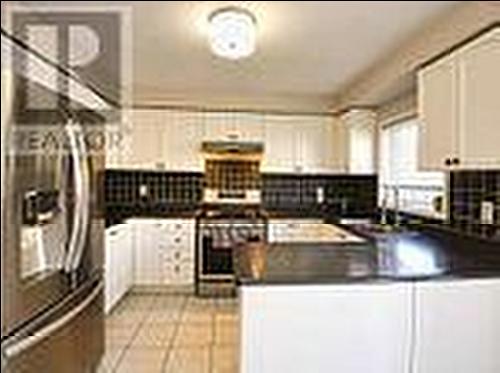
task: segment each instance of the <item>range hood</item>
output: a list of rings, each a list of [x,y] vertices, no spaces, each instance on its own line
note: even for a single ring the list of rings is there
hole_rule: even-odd
[[[242,155],[257,156],[262,155],[264,150],[264,146],[262,142],[239,141],[207,141],[202,143],[202,152],[206,154],[219,155]]]

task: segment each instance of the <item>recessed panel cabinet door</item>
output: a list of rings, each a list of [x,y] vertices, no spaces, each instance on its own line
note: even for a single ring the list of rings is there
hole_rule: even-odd
[[[414,373],[500,373],[500,279],[486,279],[484,280],[475,280],[423,282],[417,284],[415,336]]]
[[[460,71],[460,90],[461,94],[460,105],[461,114],[460,133],[460,168],[500,168],[500,30],[493,34],[477,40],[463,50],[459,55]]]
[[[162,148],[161,128],[164,123],[164,113],[159,110],[138,110],[133,113],[132,123],[131,156],[130,162],[133,168],[142,169],[154,169],[160,165],[162,158],[161,146]]]
[[[240,373],[275,373],[279,372],[296,373],[312,372],[317,373],[409,373],[409,361],[411,317],[411,284],[407,283],[381,284],[371,284],[291,286],[243,286],[240,290],[241,341],[240,350]]]
[[[284,117],[274,116],[269,116],[266,118],[265,137],[265,152],[262,164],[262,168],[264,172],[290,173],[295,171],[296,159],[296,134],[297,128],[294,122]]]
[[[424,170],[440,170],[446,168],[451,159],[457,157],[456,151],[458,123],[457,103],[458,97],[458,72],[456,58],[452,55],[420,71],[418,75],[419,101],[419,115],[421,119],[419,142],[420,149],[419,154],[420,168]]]

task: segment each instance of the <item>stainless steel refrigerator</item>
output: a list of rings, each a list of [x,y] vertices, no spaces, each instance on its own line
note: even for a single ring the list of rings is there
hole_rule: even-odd
[[[96,371],[104,349],[103,240],[104,224],[101,199],[101,186],[104,163],[102,153],[90,152],[82,136],[87,125],[98,126],[100,121],[89,110],[89,124],[74,115],[80,102],[71,102],[74,98],[66,97],[48,84],[44,84],[44,76],[19,68],[18,61],[30,59],[31,63],[38,64],[42,71],[50,71],[61,75],[56,66],[43,66],[47,61],[33,53],[29,47],[2,31],[2,141],[1,249],[1,336],[2,372],[17,373],[87,373]],[[29,118],[42,122],[45,127],[64,133],[67,143],[59,152],[24,151],[12,138],[15,134],[22,133],[23,125],[36,125]],[[27,86],[37,102],[64,101],[69,104],[47,114],[37,109],[27,110],[24,104]]]

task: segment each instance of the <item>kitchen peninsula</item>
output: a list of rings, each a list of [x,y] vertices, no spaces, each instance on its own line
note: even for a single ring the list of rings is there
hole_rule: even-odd
[[[500,351],[500,256],[495,248],[499,244],[474,241],[472,250],[472,243],[442,231],[422,229],[380,235],[363,243],[279,243],[243,248],[234,253],[241,300],[241,372],[325,372],[336,371],[346,373],[370,372],[374,373],[431,372],[449,373],[494,372],[500,370],[500,358],[494,351]]]

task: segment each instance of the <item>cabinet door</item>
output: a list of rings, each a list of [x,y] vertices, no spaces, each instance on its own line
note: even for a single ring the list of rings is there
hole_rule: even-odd
[[[325,150],[326,168],[328,172],[339,173],[346,173],[348,170],[348,166],[347,162],[348,158],[347,150],[348,134],[346,127],[340,119],[336,118],[333,118],[327,122],[325,133]]]
[[[139,285],[157,285],[161,283],[161,258],[158,246],[158,230],[153,222],[145,222],[136,224],[135,256],[136,260],[135,267],[135,282]]]
[[[105,260],[104,264],[105,278],[105,311],[107,315],[110,312],[113,306],[113,300],[115,292],[116,284],[114,275],[114,271],[116,267],[116,263],[114,261],[114,257],[113,253],[114,247],[114,235],[115,233],[108,230],[105,234]]]
[[[419,165],[421,169],[430,170],[440,170],[448,168],[446,161],[457,156],[456,152],[457,146],[457,128],[458,114],[457,110],[458,96],[458,72],[456,58],[453,54],[421,70],[418,75],[419,115],[421,119],[419,151]]]
[[[204,135],[203,137],[205,141],[227,141],[232,139],[235,135],[235,113],[224,113],[215,112],[211,113],[204,113]]]
[[[473,169],[484,168],[500,168],[500,33],[498,29],[494,32],[490,33],[468,45],[459,55],[460,73],[460,131],[459,136],[460,142],[459,146],[460,152],[460,168],[469,168]]]
[[[159,110],[139,110],[133,112],[132,127],[131,150],[131,163],[134,168],[144,169],[165,168],[162,165],[162,139],[161,132],[164,117],[163,112]]]
[[[411,331],[411,284],[384,284],[363,285],[297,286],[241,287],[241,347],[240,373],[274,373],[278,372],[297,373],[309,372],[322,373],[338,372],[345,373],[409,373],[409,355]]]
[[[252,113],[238,113],[237,119],[234,128],[234,132],[237,137],[238,141],[260,142],[264,142],[265,138],[264,123],[264,117],[262,114]]]
[[[325,141],[326,127],[322,118],[316,117],[303,117],[297,125],[296,132],[296,152],[297,156],[296,163],[296,168],[302,172],[313,173],[318,173],[324,170],[326,165],[325,158],[326,158]]]
[[[500,280],[495,278],[490,280],[467,280],[459,281],[419,283],[417,287],[415,347],[415,366],[412,371],[416,373],[495,373],[500,372]]]
[[[199,172],[203,170],[203,159],[201,151],[201,145],[204,134],[204,130],[202,113],[177,112],[175,113],[169,113],[163,134],[162,152],[164,161],[168,170],[177,171],[188,171]]]
[[[123,232],[120,238],[120,251],[122,256],[123,274],[122,290],[123,294],[127,293],[133,285],[133,263],[134,257],[133,246],[134,248],[133,241],[134,233],[133,231],[134,227],[130,224],[126,224],[121,228]]]
[[[266,116],[265,133],[265,149],[264,158],[262,164],[262,168],[264,172],[282,172],[284,173],[295,172],[295,164],[296,156],[295,152],[296,130],[295,123],[285,118],[281,118],[278,116]]]

